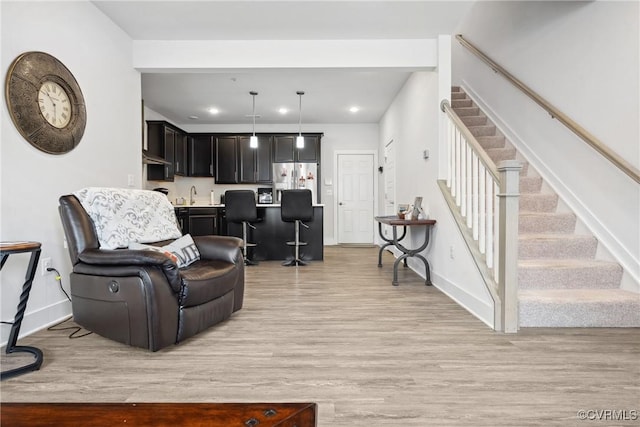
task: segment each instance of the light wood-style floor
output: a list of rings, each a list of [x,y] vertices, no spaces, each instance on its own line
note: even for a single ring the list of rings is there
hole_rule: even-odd
[[[45,351],[42,370],[1,382],[1,401],[81,402],[316,402],[319,406],[319,427],[383,426],[506,426],[639,425],[640,421],[579,421],[578,411],[624,410],[628,419],[640,408],[640,329],[529,329],[512,336],[493,332],[434,287],[424,287],[423,280],[409,269],[400,269],[400,287],[391,286],[392,255],[385,253],[383,269],[377,268],[377,248],[326,247],[324,262],[315,262],[306,267],[287,268],[274,261],[247,268],[245,307],[228,321],[176,346],[154,353],[122,345],[94,335],[69,340],[67,331],[42,331],[18,341],[19,345],[35,345]]]

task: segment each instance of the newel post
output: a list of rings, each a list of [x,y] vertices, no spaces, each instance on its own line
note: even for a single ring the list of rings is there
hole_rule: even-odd
[[[501,315],[503,331],[507,333],[514,333],[518,331],[518,247],[519,207],[519,179],[522,166],[518,160],[505,160],[496,165],[500,175],[500,185],[498,197],[499,209],[499,244],[498,277],[499,293],[501,301]]]

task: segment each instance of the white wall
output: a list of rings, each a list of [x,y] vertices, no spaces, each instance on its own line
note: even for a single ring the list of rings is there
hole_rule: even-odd
[[[423,206],[437,222],[432,231],[431,242],[424,255],[430,263],[432,283],[490,326],[493,322],[493,303],[468,252],[446,203],[437,184],[439,150],[438,146],[440,113],[439,108],[439,78],[437,72],[416,72],[410,77],[385,114],[380,123],[379,156],[383,156],[385,145],[392,139],[395,145],[396,183],[396,203],[412,203],[416,196],[423,196]],[[422,227],[411,228],[407,239],[410,247],[418,247],[425,233]],[[383,177],[379,176],[378,214],[384,214]],[[409,265],[424,277],[424,267],[418,259],[409,259]],[[422,155],[424,149],[430,150],[430,158],[426,161]],[[453,258],[449,257],[453,246]]]
[[[504,2],[483,1],[475,4],[458,29],[465,38],[636,167],[640,167],[639,93],[640,5],[637,1],[553,2]],[[475,93],[507,135],[601,242],[637,281],[640,273],[640,187],[493,71],[453,40],[453,81]]]
[[[1,55],[2,81],[10,64],[21,52],[36,50],[44,51],[60,59],[74,75],[82,89],[87,109],[87,123],[82,141],[73,151],[62,155],[49,155],[34,148],[16,130],[6,108],[6,102],[2,101],[0,156],[0,241],[32,240],[42,242],[42,258],[51,258],[53,266],[60,271],[67,292],[71,267],[68,252],[63,246],[63,232],[57,209],[58,197],[86,186],[127,186],[127,175],[135,176],[135,187],[141,187],[141,118],[140,99],[141,87],[139,73],[133,69],[131,55],[132,41],[88,1],[69,2],[0,2],[1,20]],[[50,324],[70,314],[70,305],[58,287],[53,274],[41,277],[39,268],[32,290],[22,328],[21,336]],[[13,320],[28,260],[28,255],[11,255],[0,276],[1,320]],[[2,324],[1,341],[6,342],[10,327]]]

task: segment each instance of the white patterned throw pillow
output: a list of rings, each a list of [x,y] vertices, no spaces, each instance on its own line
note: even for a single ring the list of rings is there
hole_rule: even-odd
[[[200,259],[200,254],[190,234],[186,234],[168,245],[161,247],[137,243],[133,242],[129,245],[129,249],[140,250],[150,250],[163,253],[177,264],[179,268],[185,267]]]
[[[178,226],[173,206],[164,194],[155,191],[131,189],[90,187],[73,193],[78,199],[94,223],[101,248],[108,249],[127,248],[131,242],[147,243],[179,238],[182,234]]]

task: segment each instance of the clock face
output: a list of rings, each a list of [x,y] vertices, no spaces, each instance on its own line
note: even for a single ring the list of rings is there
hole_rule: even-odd
[[[21,135],[36,148],[49,154],[61,154],[69,152],[79,144],[84,132],[86,123],[86,109],[82,92],[72,73],[56,58],[45,52],[25,52],[14,60],[7,73],[5,84],[5,98],[11,118]]]
[[[45,120],[53,126],[60,129],[65,127],[69,124],[71,117],[71,109],[72,107],[66,92],[59,84],[51,81],[45,81],[40,88],[38,95],[38,99],[40,110]]]

